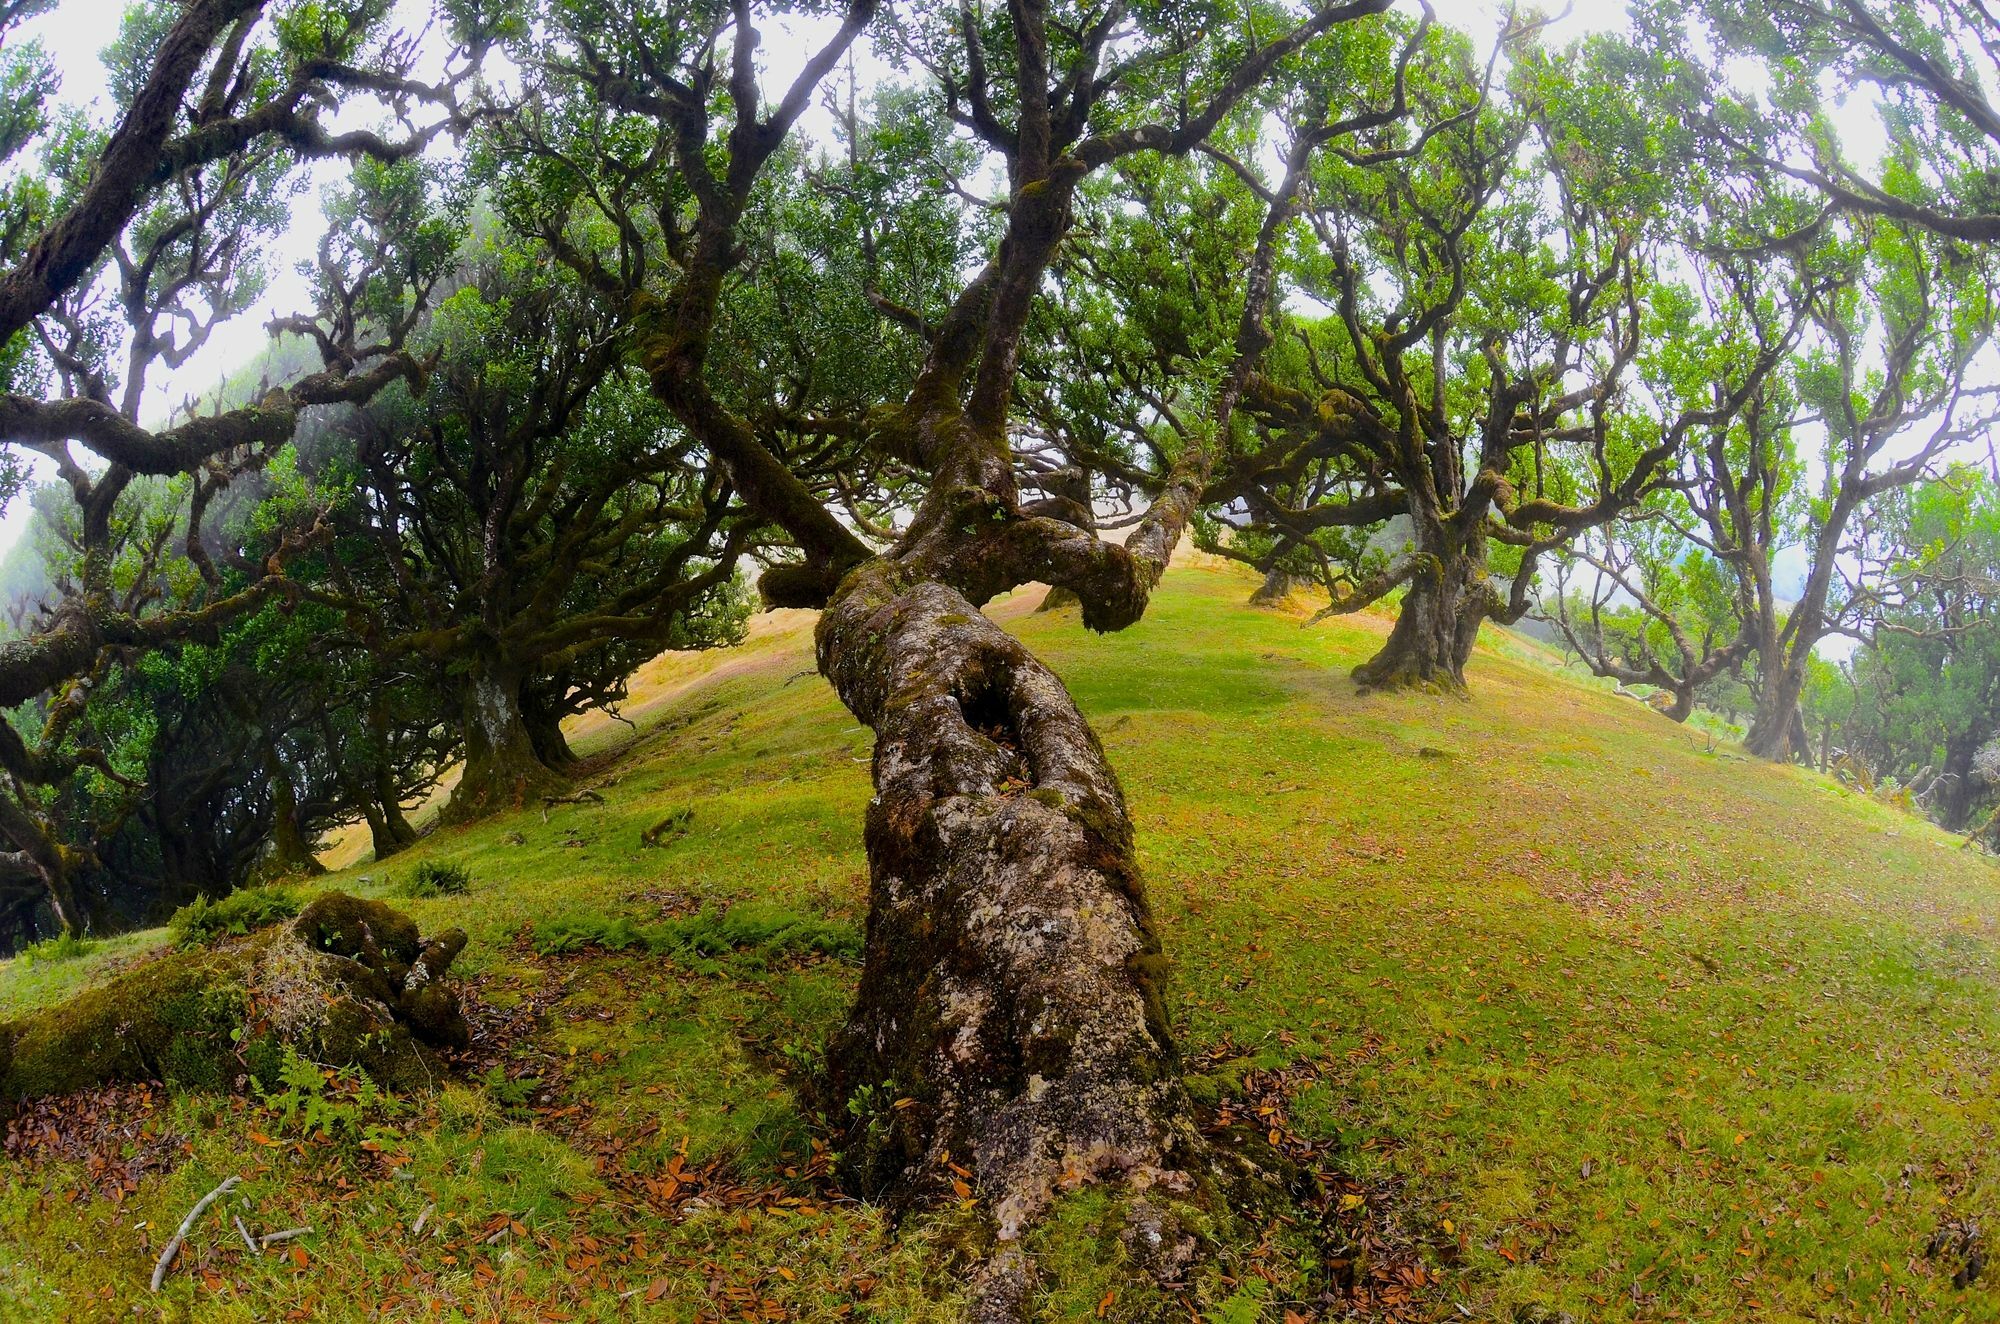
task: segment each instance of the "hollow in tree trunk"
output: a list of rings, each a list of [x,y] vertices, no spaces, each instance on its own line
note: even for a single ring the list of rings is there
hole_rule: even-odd
[[[447,822],[463,822],[496,811],[522,807],[535,797],[556,789],[562,778],[538,758],[521,703],[522,684],[518,672],[500,665],[483,665],[467,675],[464,695],[466,755],[461,777],[441,817]]]

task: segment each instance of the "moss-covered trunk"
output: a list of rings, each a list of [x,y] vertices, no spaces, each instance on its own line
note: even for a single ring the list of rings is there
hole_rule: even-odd
[[[1802,722],[1801,703],[1805,681],[1805,670],[1803,657],[1796,665],[1781,653],[1759,658],[1763,669],[1756,697],[1756,705],[1745,741],[1745,748],[1758,757],[1775,762],[1784,762],[1809,755],[1809,741]]]
[[[578,761],[563,732],[561,715],[538,703],[524,704],[523,717],[535,755],[542,764],[552,770],[561,771],[569,768]]]
[[[1152,1190],[1190,1190],[1199,1143],[1158,989],[1163,962],[1134,862],[1132,832],[1120,790],[1097,739],[1056,676],[955,590],[934,581],[905,582],[887,559],[856,572],[820,621],[820,665],[851,710],[877,732],[866,840],[872,885],[863,974],[855,1007],[829,1053],[834,1094],[854,1126],[842,1153],[866,1189],[912,1199],[949,1191],[947,1159],[973,1171],[1003,1245],[1032,1225],[1061,1190],[1108,1180]],[[1013,1294],[1003,1256],[987,1296]]]
[[[270,859],[271,872],[277,876],[316,875],[327,872],[315,856],[300,827],[297,799],[288,772],[273,742],[267,739],[262,742],[261,759],[272,797],[272,851]]]
[[[1374,657],[1354,670],[1354,679],[1366,689],[1414,688],[1461,694],[1467,689],[1464,674],[1491,600],[1484,537],[1463,538],[1429,520],[1413,519],[1415,568],[1387,643]]]
[[[54,1008],[0,1025],[0,1118],[23,1099],[66,1093],[111,1081],[157,1080],[189,1088],[225,1089],[245,1074],[271,1079],[287,1045],[326,1065],[360,1065],[387,1088],[415,1088],[434,1078],[423,1048],[463,1048],[470,1039],[455,993],[442,979],[467,939],[456,929],[423,941],[413,921],[381,903],[329,892],[294,920],[217,949],[183,951],[155,960]]]
[[[520,807],[561,785],[561,776],[540,760],[526,719],[522,699],[524,679],[519,669],[500,658],[481,658],[465,675],[463,694],[463,721],[466,753],[461,777],[442,816],[447,822],[460,822],[501,810]]]

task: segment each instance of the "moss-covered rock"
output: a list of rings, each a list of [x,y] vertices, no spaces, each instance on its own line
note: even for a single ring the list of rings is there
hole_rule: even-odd
[[[107,1081],[158,1079],[175,1086],[220,1090],[245,1077],[267,1076],[287,1045],[327,1065],[360,1066],[387,1089],[416,1089],[434,1078],[425,1048],[463,1047],[470,1037],[454,991],[442,978],[466,942],[459,929],[422,941],[414,921],[381,903],[329,892],[293,920],[221,949],[177,952],[135,969],[52,1009],[0,1026],[0,1117],[22,1099],[65,1093]]]

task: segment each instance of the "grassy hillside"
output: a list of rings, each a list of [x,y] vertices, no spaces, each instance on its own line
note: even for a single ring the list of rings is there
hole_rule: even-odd
[[[1123,776],[1173,973],[1178,1026],[1203,1098],[1268,1129],[1288,1155],[1327,1171],[1341,1300],[1282,1236],[1226,1252],[1186,1297],[1195,1316],[1234,1321],[1340,1312],[1404,1319],[2000,1320],[2000,1293],[1953,1287],[1962,1221],[2000,1229],[1993,1076],[2000,1039],[1995,870],[1928,827],[1802,772],[1747,763],[1625,700],[1493,651],[1475,661],[1473,701],[1357,695],[1346,673],[1382,636],[1370,619],[1315,627],[1243,605],[1252,582],[1225,569],[1178,569],[1138,628],[1100,640],[1066,617],[999,608],[1071,684]],[[948,1217],[891,1234],[882,1215],[829,1189],[814,1128],[791,1089],[849,996],[866,884],[859,839],[870,740],[811,673],[810,617],[787,613],[735,652],[654,663],[630,728],[600,719],[579,735],[604,803],[535,810],[432,836],[406,858],[337,874],[329,883],[393,899],[419,860],[457,861],[472,872],[470,895],[400,901],[427,928],[464,924],[482,1034],[467,1075],[389,1115],[358,1116],[339,1078],[316,1091],[356,1128],[320,1139],[277,1106],[128,1090],[27,1118],[0,1194],[0,1299],[24,1318],[362,1319],[953,1319]],[[1108,1293],[1117,1240],[1086,1196],[1042,1234],[1050,1319],[1137,1317],[1163,1303]],[[145,1291],[157,1249],[200,1195],[238,1171],[251,1232],[310,1225],[314,1231],[254,1259],[229,1224],[208,1218],[160,1298]],[[62,964],[0,963],[0,1016],[52,1001],[164,940],[124,937]],[[640,833],[687,809],[686,831],[644,849]]]

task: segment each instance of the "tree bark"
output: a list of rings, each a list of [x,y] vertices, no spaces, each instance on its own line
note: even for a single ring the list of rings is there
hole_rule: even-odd
[[[300,829],[296,796],[288,774],[273,743],[267,739],[262,742],[261,757],[266,777],[271,787],[273,808],[271,865],[277,876],[312,875],[326,873],[325,867],[319,863]]]
[[[564,770],[579,761],[568,744],[562,728],[560,715],[545,710],[538,705],[524,705],[523,716],[533,749],[538,760],[551,770]]]
[[[1065,1188],[1114,1179],[1136,1189],[1191,1190],[1193,1159],[1201,1149],[1158,990],[1164,964],[1133,858],[1132,830],[1117,781],[1095,736],[1057,677],[956,590],[880,560],[854,573],[822,618],[817,635],[821,668],[852,712],[878,734],[866,837],[872,883],[865,960],[857,1002],[829,1052],[832,1095],[855,1121],[842,1153],[861,1188],[919,1200],[949,1186],[947,1157],[974,1170],[1002,1242],[1015,1240]]]
[[[1981,742],[1975,735],[1948,740],[1942,774],[1945,783],[1940,789],[1937,801],[1937,817],[1940,825],[1951,832],[1964,832],[1970,824],[1978,798],[1980,788],[1973,762]]]
[[[1274,567],[1267,572],[1263,581],[1249,599],[1251,605],[1262,607],[1278,606],[1302,582],[1299,578],[1284,570]]]
[[[1758,689],[1755,709],[1745,743],[1746,749],[1755,756],[1774,762],[1784,762],[1810,755],[1800,708],[1804,685],[1804,668],[1785,661],[1775,663],[1765,671]]]
[[[488,813],[524,806],[531,797],[560,785],[561,777],[539,759],[522,706],[522,678],[518,670],[498,661],[483,660],[467,675],[464,696],[465,760],[461,777],[443,813],[443,822],[465,822]]]
[[[1426,530],[1426,521],[1415,519],[1417,569],[1411,578],[1388,642],[1374,657],[1354,670],[1354,678],[1365,690],[1409,688],[1463,695],[1466,691],[1464,672],[1487,614],[1490,598],[1483,538],[1460,543],[1441,529]]]

